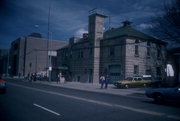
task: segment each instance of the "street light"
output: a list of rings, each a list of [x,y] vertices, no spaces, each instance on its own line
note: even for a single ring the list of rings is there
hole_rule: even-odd
[[[9,75],[9,69],[11,68],[9,64],[9,60],[10,48],[8,51],[7,64],[6,76],[8,77]]]

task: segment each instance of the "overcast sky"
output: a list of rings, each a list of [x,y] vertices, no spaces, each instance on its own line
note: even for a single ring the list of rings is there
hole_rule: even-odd
[[[141,31],[145,31],[147,27],[151,27],[150,20],[152,16],[161,13],[163,8],[164,4],[169,2],[172,0],[0,0],[0,49],[10,48],[10,43],[19,37],[25,36],[35,32],[41,33],[44,38],[47,38],[48,28],[48,19],[49,7],[50,5],[50,32],[52,32],[52,39],[55,40],[68,41],[69,38],[73,36],[81,36],[83,32],[87,32],[88,28],[88,15],[89,15],[88,11],[94,8],[97,8],[103,11],[106,15],[111,16],[111,22],[110,27],[121,27],[121,22],[125,20],[129,20],[133,22],[133,27]],[[105,25],[105,29],[108,29],[109,25],[108,18]]]

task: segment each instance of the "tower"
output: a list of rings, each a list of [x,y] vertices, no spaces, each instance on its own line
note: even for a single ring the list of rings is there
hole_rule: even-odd
[[[101,12],[96,9],[94,9],[89,12],[91,12],[89,18],[89,38],[91,45],[93,49],[93,58],[92,62],[93,76],[93,83],[98,83],[99,81],[99,73],[100,51],[100,41],[103,37],[104,27],[104,21],[107,16],[105,15]]]

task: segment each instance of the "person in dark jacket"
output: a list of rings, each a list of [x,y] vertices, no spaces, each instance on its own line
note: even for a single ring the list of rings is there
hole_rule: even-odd
[[[105,80],[105,88],[109,87],[108,86],[109,80],[109,75],[106,75]]]

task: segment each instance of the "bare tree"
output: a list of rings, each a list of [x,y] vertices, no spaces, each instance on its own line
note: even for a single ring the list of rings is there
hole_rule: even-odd
[[[170,4],[168,4],[164,5],[163,13],[159,14],[161,15],[156,15],[156,16],[152,18],[153,27],[149,29],[152,33],[152,34],[156,36],[162,40],[163,40],[169,43],[170,44],[174,43],[176,44],[180,44],[180,0],[172,0]]]

